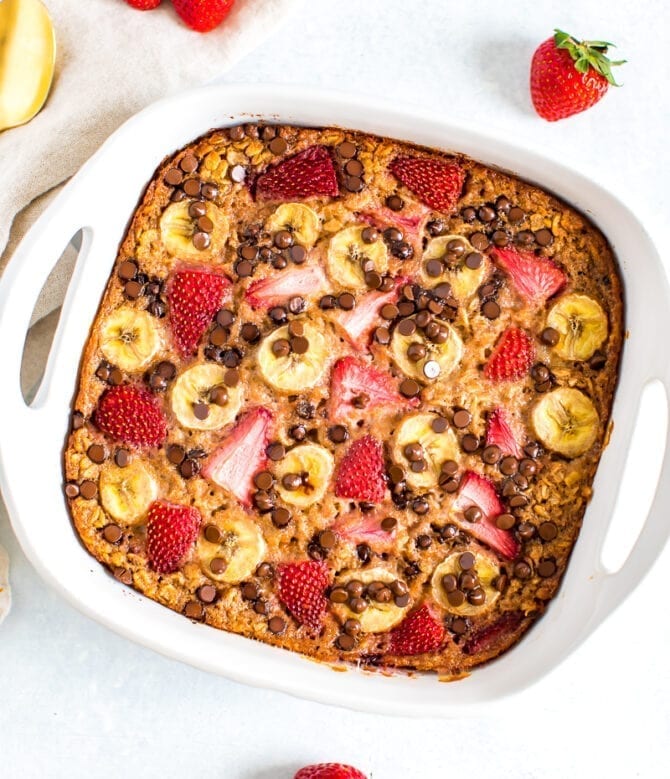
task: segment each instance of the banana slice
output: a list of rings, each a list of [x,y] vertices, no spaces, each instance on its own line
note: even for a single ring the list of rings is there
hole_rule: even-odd
[[[428,413],[416,413],[408,416],[403,419],[396,431],[392,454],[394,461],[405,470],[407,483],[414,488],[427,488],[436,486],[440,474],[442,465],[445,461],[458,459],[460,450],[456,437],[450,427],[441,432],[435,432],[432,425],[438,416]],[[407,449],[413,445],[415,450],[411,455],[416,463],[422,463],[423,470],[412,470],[413,463],[407,456]]]
[[[142,519],[151,504],[158,496],[158,483],[153,473],[146,464],[137,460],[133,460],[127,466],[122,468],[109,464],[101,471],[99,482],[99,492],[102,505],[105,510],[113,519],[126,525],[130,525]]]
[[[322,378],[326,370],[330,349],[329,340],[321,329],[308,320],[295,320],[290,325],[295,328],[298,321],[302,326],[302,336],[294,337],[289,331],[288,325],[276,330],[264,339],[259,348],[257,358],[260,371],[265,381],[278,391],[289,393],[300,392],[315,386]]]
[[[468,616],[484,614],[491,609],[501,594],[494,586],[494,582],[501,573],[496,559],[478,550],[470,549],[475,561],[474,567],[469,570],[475,574],[478,580],[477,588],[483,590],[484,598],[481,603],[473,603],[468,600],[466,592],[473,592],[472,588],[462,592],[465,596],[461,605],[452,605],[449,600],[447,590],[443,582],[443,578],[448,575],[455,578],[458,590],[458,582],[463,570],[460,562],[463,552],[454,552],[435,568],[431,581],[431,589],[434,599],[447,611],[455,614]],[[475,599],[481,599],[481,593],[477,592]],[[453,578],[448,585],[451,589],[454,583]],[[461,596],[457,596],[454,600],[458,600]]]
[[[488,273],[488,267],[486,259],[476,251],[470,242],[462,236],[453,234],[434,238],[429,241],[423,254],[422,269],[422,277],[425,282],[433,284],[447,282],[451,285],[453,296],[461,301],[468,301],[483,283]],[[442,260],[446,266],[443,273],[436,277],[427,273],[426,268],[426,262],[436,259]],[[472,268],[464,261],[471,253],[483,257],[478,267]],[[463,251],[458,250],[459,253],[455,255],[447,248],[452,241],[456,242],[463,247]]]
[[[238,413],[242,404],[243,395],[242,382],[233,387],[226,386],[224,380],[226,369],[213,363],[207,363],[194,366],[180,375],[174,383],[171,393],[171,404],[173,412],[182,426],[189,429],[202,430],[214,430],[219,429],[233,420]]]
[[[126,306],[122,306],[116,310],[102,323],[100,331],[100,349],[106,360],[127,372],[139,371],[148,365],[162,346],[161,334],[155,324],[156,320],[148,312]]]
[[[366,289],[364,264],[371,263],[370,270],[374,270],[383,275],[388,271],[388,253],[384,241],[380,239],[370,244],[363,242],[362,233],[367,225],[344,228],[335,234],[330,241],[327,254],[327,270],[329,275],[335,282],[348,289]]]
[[[238,583],[251,575],[266,555],[266,544],[260,529],[256,523],[243,514],[228,509],[211,518],[204,526],[197,542],[197,552],[202,570],[206,576],[216,581],[230,583]]]
[[[434,319],[435,323],[443,328],[447,335],[446,340],[442,343],[437,343],[428,339],[418,327],[412,335],[402,335],[398,326],[396,326],[391,343],[391,355],[397,366],[409,377],[418,379],[424,382],[443,379],[454,371],[460,362],[464,351],[463,342],[455,329],[445,322]],[[414,343],[425,348],[425,354],[415,361],[411,359],[408,350]]]
[[[560,338],[554,349],[558,355],[567,360],[588,360],[607,338],[608,332],[608,322],[607,317],[598,302],[587,296],[579,294],[571,294],[561,297],[551,309],[547,317],[547,326],[553,328],[558,331]]]
[[[360,613],[356,613],[350,609],[347,604],[331,604],[334,612],[343,622],[348,619],[355,618],[360,622],[362,633],[385,633],[401,622],[412,602],[403,607],[397,606],[393,600],[383,603],[366,598],[367,607]],[[345,587],[349,582],[357,581],[367,585],[378,582],[388,585],[399,579],[383,567],[370,569],[349,571],[339,577],[336,581],[336,587]]]
[[[295,506],[306,507],[320,500],[328,489],[334,466],[334,462],[331,453],[323,447],[315,444],[302,444],[290,450],[278,464],[276,471],[277,487],[278,493],[285,502]]]
[[[169,205],[163,213],[160,220],[161,239],[166,250],[172,255],[183,258],[208,258],[219,253],[225,244],[229,231],[228,221],[222,211],[214,204],[210,202],[203,203],[206,210],[204,217],[193,217],[188,213],[193,201],[184,200]],[[209,219],[211,229],[208,233],[197,223],[205,217]],[[206,236],[200,238],[195,236]]]
[[[568,458],[575,458],[587,451],[595,442],[598,434],[599,420],[598,412],[590,398],[575,388],[561,387],[543,396],[536,405],[532,413],[532,420],[536,435],[546,447],[563,455]]]
[[[306,205],[299,203],[287,203],[279,206],[267,220],[265,226],[268,232],[277,232],[283,230],[291,232],[295,243],[299,244],[307,248],[311,248],[318,238],[320,227],[320,219],[316,212]]]

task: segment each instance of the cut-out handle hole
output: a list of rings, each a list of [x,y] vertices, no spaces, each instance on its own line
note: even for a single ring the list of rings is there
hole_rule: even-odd
[[[652,504],[662,465],[668,421],[667,395],[664,386],[659,380],[653,380],[645,386],[641,395],[637,416],[621,482],[618,486],[618,498],[601,554],[601,564],[608,573],[614,573],[622,567],[629,555],[642,529]],[[611,489],[617,490],[617,484],[612,484]]]
[[[42,383],[48,358],[60,318],[61,307],[75,267],[82,245],[83,230],[79,230],[70,240],[43,285],[31,315],[31,326],[25,338],[21,366],[21,387],[24,400],[29,404],[33,401]]]

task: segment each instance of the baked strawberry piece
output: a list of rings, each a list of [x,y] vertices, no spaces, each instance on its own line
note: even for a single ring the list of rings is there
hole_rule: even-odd
[[[524,456],[523,448],[520,441],[521,437],[520,433],[514,430],[507,413],[501,408],[496,408],[488,416],[486,428],[486,446],[497,446],[502,455],[510,455],[520,459]]]
[[[411,406],[413,401],[402,396],[398,390],[398,382],[390,374],[380,370],[353,356],[347,356],[338,360],[333,367],[330,388],[330,418],[334,421],[339,421],[352,414],[360,415],[379,407],[390,408]]]
[[[251,283],[245,293],[246,298],[253,308],[268,308],[285,303],[291,298],[298,296],[308,297],[317,295],[328,288],[328,281],[322,268],[318,265],[307,265],[287,270],[278,275],[273,274]]]
[[[535,349],[533,341],[525,331],[517,327],[509,327],[500,337],[484,369],[485,377],[495,382],[514,381],[524,378],[528,373],[535,357]]]
[[[510,247],[492,249],[491,254],[497,263],[509,276],[515,288],[530,305],[541,305],[563,288],[566,282],[566,277],[562,270],[550,259],[537,256],[533,252]]]
[[[317,197],[336,197],[339,192],[335,168],[329,150],[323,146],[312,146],[268,169],[256,179],[254,187],[255,197],[259,200],[275,200],[279,201]]]
[[[305,561],[305,562],[282,564],[278,570],[278,595],[281,601],[297,622],[313,630],[320,630],[328,603],[325,593],[330,583],[330,576],[328,567],[325,563],[316,561]]]
[[[381,325],[380,313],[383,306],[395,302],[398,297],[398,289],[408,280],[404,279],[397,279],[393,289],[387,292],[369,292],[358,299],[354,308],[349,311],[337,311],[335,317],[338,323],[343,330],[351,344],[359,351],[366,351],[370,343],[372,333],[376,326]]]
[[[372,436],[368,435],[355,441],[351,445],[340,463],[336,476],[335,487],[335,495],[339,497],[375,503],[381,502],[386,492],[386,481],[383,457],[383,449],[381,443]]]
[[[142,448],[161,446],[167,434],[167,423],[159,402],[146,388],[133,385],[120,385],[108,389],[101,396],[94,414],[94,420],[99,429],[118,442]]]
[[[399,156],[395,158],[389,167],[390,172],[415,195],[432,209],[449,213],[453,211],[461,195],[465,178],[465,171],[455,162],[449,162],[428,157]]]
[[[424,604],[408,615],[397,627],[392,630],[390,635],[389,650],[392,654],[410,656],[436,651],[444,641],[445,629],[439,617],[438,610],[428,604]]]
[[[178,570],[185,556],[195,542],[201,522],[201,515],[195,507],[169,503],[165,501],[156,501],[149,507],[146,526],[147,540],[147,554],[150,565],[156,572],[168,574]]]

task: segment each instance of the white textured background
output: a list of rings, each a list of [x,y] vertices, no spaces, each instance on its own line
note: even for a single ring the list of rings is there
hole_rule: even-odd
[[[667,777],[670,763],[670,619],[665,603],[670,557],[668,549],[642,586],[586,644],[541,684],[487,717],[449,721],[403,720],[351,713],[233,684],[168,660],[132,644],[83,617],[46,589],[23,557],[6,523],[0,523],[0,541],[8,547],[13,561],[14,610],[0,630],[0,776],[12,779],[39,777],[149,777],[206,776],[212,779],[290,779],[298,765],[317,760],[350,760],[375,779],[432,779],[454,775],[555,779],[567,777]],[[665,0],[564,0],[559,4],[545,0],[454,2],[433,0],[307,0],[303,14],[230,72],[225,81],[277,81],[338,87],[389,98],[405,105],[431,106],[458,122],[468,121],[561,157],[613,190],[642,217],[666,253],[662,220],[670,212],[668,148],[670,94],[665,50],[670,24]],[[529,55],[556,25],[582,37],[613,39],[629,62],[618,74],[625,87],[611,92],[599,106],[585,114],[557,124],[546,124],[532,114],[526,86]],[[189,51],[175,51],[175,58],[188,57]]]

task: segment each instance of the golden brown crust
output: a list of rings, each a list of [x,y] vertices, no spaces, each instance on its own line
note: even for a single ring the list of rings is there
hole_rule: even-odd
[[[483,437],[487,412],[504,405],[527,431],[531,431],[530,414],[538,397],[531,379],[483,386],[481,368],[499,334],[512,322],[536,336],[537,360],[548,365],[558,386],[576,387],[592,398],[600,418],[597,443],[583,455],[571,460],[548,453],[538,459],[539,470],[526,493],[530,503],[514,511],[520,523],[554,522],[559,532],[554,540],[542,541],[536,532],[524,542],[521,554],[535,571],[528,580],[513,576],[513,561],[500,564],[509,575],[509,586],[489,612],[469,619],[461,636],[449,629],[443,650],[406,658],[387,655],[388,634],[362,636],[353,652],[342,652],[335,644],[341,628],[330,612],[318,638],[290,618],[278,599],[274,579],[258,579],[269,614],[259,614],[243,599],[239,585],[217,585],[218,600],[202,608],[206,623],[329,662],[344,661],[365,665],[438,671],[445,678],[455,678],[510,648],[542,613],[557,590],[579,530],[606,435],[623,337],[623,292],[614,256],[604,236],[581,214],[539,188],[466,158],[457,159],[468,175],[456,216],[433,214],[447,220],[449,232],[469,237],[487,226],[462,218],[463,208],[493,203],[503,194],[526,215],[522,223],[507,228],[511,234],[550,228],[554,242],[537,253],[555,259],[568,277],[567,289],[598,299],[609,319],[605,367],[596,370],[587,362],[566,362],[537,338],[544,326],[546,308],[525,307],[510,283],[503,286],[498,298],[503,314],[493,321],[480,315],[478,299],[459,311],[455,324],[467,346],[458,373],[423,390],[423,407],[449,414],[452,408],[467,408],[473,416],[468,432]],[[253,279],[238,280],[233,268],[246,224],[263,224],[277,203],[255,203],[246,185],[231,181],[230,170],[235,164],[257,172],[276,160],[265,141],[248,135],[235,142],[226,131],[215,131],[165,160],[150,183],[128,228],[84,352],[74,407],[87,422],[69,436],[65,453],[65,482],[97,481],[102,468],[86,455],[91,443],[102,443],[109,457],[117,448],[90,420],[105,385],[95,374],[101,361],[100,324],[122,304],[145,308],[148,300],[127,301],[117,271],[122,262],[133,258],[148,277],[165,279],[178,260],[168,254],[161,242],[159,220],[175,189],[165,183],[165,173],[189,153],[199,160],[198,177],[219,187],[215,202],[229,219],[229,238],[220,255],[209,260],[235,280],[235,304],[239,313],[229,341],[238,343],[240,322],[257,323],[265,335],[270,329],[265,311],[254,311],[241,298],[250,281],[278,271],[260,264]],[[109,543],[100,532],[111,521],[98,501],[78,497],[68,500],[75,527],[88,551],[120,578],[151,598],[181,613],[207,579],[193,551],[177,573],[156,574],[146,563],[144,526],[125,528],[120,543]],[[417,153],[416,147],[345,130],[281,127],[278,132],[288,143],[287,157],[316,143],[335,148],[345,139],[353,142],[365,171],[363,192],[349,193],[341,186],[341,197],[310,199],[322,222],[321,242],[356,219],[351,214],[383,207],[386,194],[398,190],[408,201],[414,199],[386,170],[397,153]],[[373,555],[373,562],[408,582],[412,608],[428,598],[431,573],[450,551],[472,547],[473,541],[461,534],[448,541],[435,530],[450,522],[451,496],[434,490],[427,498],[431,509],[424,517],[386,501],[384,511],[401,521],[395,546]],[[316,532],[330,525],[343,504],[329,493],[321,504],[306,511],[285,530],[275,527],[267,514],[251,513],[265,537],[268,562],[308,559],[307,547]],[[227,512],[235,498],[205,478],[183,479],[162,450],[131,454],[149,462],[158,479],[162,499],[196,505],[204,518]],[[254,370],[253,361],[244,359],[239,371],[246,390],[245,406],[266,404],[285,417],[275,436],[289,446],[288,429],[299,421],[293,404],[276,398]],[[211,452],[222,433],[185,430],[170,416],[168,442]],[[390,442],[403,412],[372,415],[363,413],[360,431]],[[338,543],[326,560],[332,572],[366,568],[352,544]],[[503,480],[498,466],[483,464],[481,454],[460,453],[459,465],[490,477],[499,486]],[[181,373],[184,364],[170,346],[169,319],[155,319],[162,333],[162,349],[151,362],[169,358]],[[334,337],[333,358],[354,352],[338,334],[331,315],[310,306]],[[421,265],[419,244],[413,260],[390,259],[390,274],[414,275]],[[328,420],[319,415],[308,426],[318,428],[318,440],[331,449],[338,463],[346,447],[327,443]],[[372,345],[375,366],[401,376],[390,358],[387,347]],[[327,399],[328,385],[323,383],[299,396],[321,409]],[[280,614],[289,626],[282,636],[268,631],[268,618]],[[556,573],[544,579],[536,574],[538,563],[546,558],[556,561]],[[425,534],[432,540],[429,548],[418,549],[416,539]],[[141,380],[143,373],[123,379]],[[430,149],[429,155],[448,157]]]

